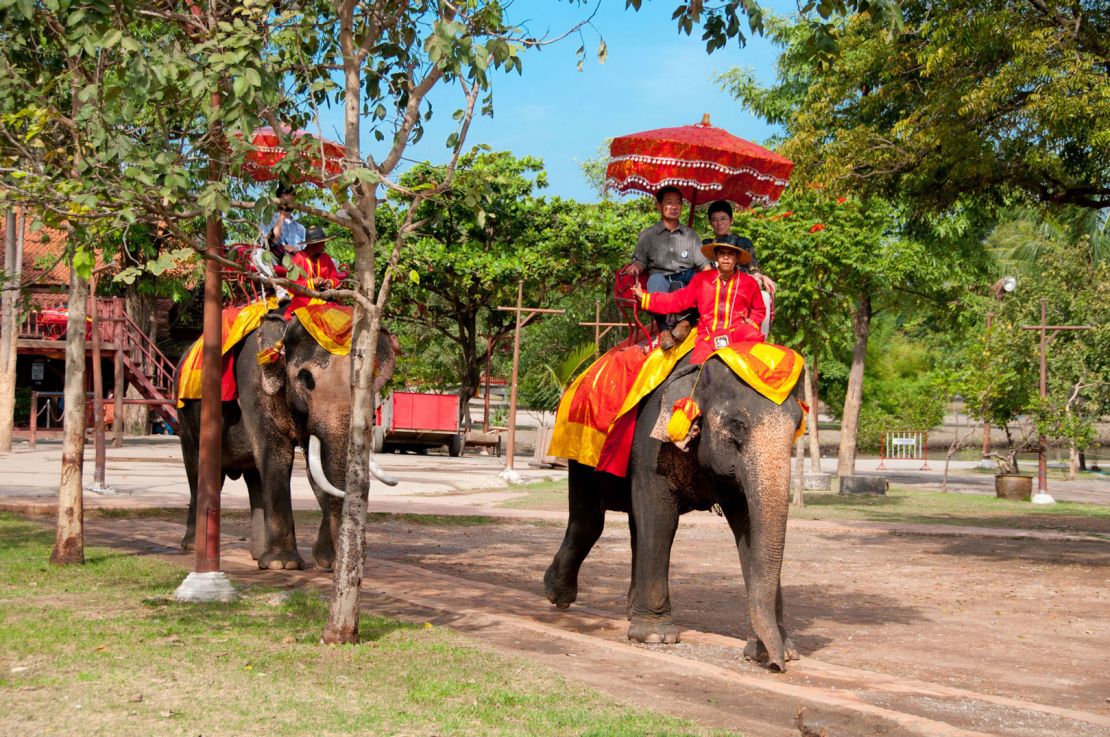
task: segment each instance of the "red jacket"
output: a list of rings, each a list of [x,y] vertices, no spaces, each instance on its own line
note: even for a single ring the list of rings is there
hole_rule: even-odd
[[[339,286],[348,275],[340,272],[331,258],[326,252],[321,252],[315,260],[302,250],[291,255],[292,266],[298,267],[301,273],[294,281],[313,290],[322,291]],[[286,318],[290,317],[296,309],[311,304],[323,303],[324,300],[308,297],[294,293],[285,313]]]
[[[723,282],[715,269],[696,273],[687,287],[668,293],[649,293],[642,296],[641,307],[657,314],[673,314],[695,306],[699,313],[696,344],[691,356],[691,363],[699,364],[719,347],[716,338],[726,338],[728,343],[761,342],[765,339],[759,329],[766,312],[758,284],[752,276],[736,271],[728,282]]]

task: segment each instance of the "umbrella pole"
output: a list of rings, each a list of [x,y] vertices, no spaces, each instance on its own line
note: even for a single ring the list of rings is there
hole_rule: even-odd
[[[694,221],[694,213],[697,200],[697,189],[692,187],[691,194],[690,209],[688,219],[688,227],[693,227]]]

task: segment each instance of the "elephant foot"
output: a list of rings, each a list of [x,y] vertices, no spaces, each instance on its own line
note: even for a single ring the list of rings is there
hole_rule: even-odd
[[[789,637],[784,636],[783,638],[785,658],[786,661],[799,660],[800,657],[797,648],[793,642]]]
[[[648,644],[675,644],[680,641],[679,629],[673,622],[660,620],[632,619],[627,632],[627,638],[632,641]]]
[[[306,564],[297,551],[279,550],[266,553],[259,557],[257,562],[260,569],[267,570],[303,570]]]
[[[334,548],[320,549],[314,548],[313,553],[316,566],[322,570],[329,571],[334,570],[334,565],[336,556]]]
[[[546,571],[544,576],[545,594],[548,600],[558,608],[566,609],[577,599],[577,585],[568,585],[559,581],[554,562]]]
[[[753,638],[747,641],[743,655],[747,659],[760,664],[775,672],[786,672],[785,661],[798,660],[798,654],[793,642],[786,638],[784,642],[783,654],[781,658],[772,659],[767,649],[761,640]]]

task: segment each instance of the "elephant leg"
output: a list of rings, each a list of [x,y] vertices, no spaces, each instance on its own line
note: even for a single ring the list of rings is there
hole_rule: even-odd
[[[733,532],[739,555],[746,592],[751,584],[751,567],[748,535],[750,518],[746,506],[739,504],[737,505],[722,505],[723,512]],[[793,642],[787,633],[783,624],[783,611],[781,585],[780,581],[776,596],[776,620],[779,632],[783,641],[786,661],[798,659],[798,652]],[[768,651],[759,638],[753,635],[747,642],[744,651],[744,657],[759,662],[768,662]]]
[[[627,636],[630,640],[647,643],[678,643],[679,631],[673,621],[669,596],[669,569],[670,555],[679,517],[673,498],[668,495],[653,495],[649,498],[650,489],[641,488],[638,492],[634,481],[633,503],[636,531],[636,547],[633,574],[634,601]],[[649,486],[643,480],[638,486]]]
[[[572,462],[570,466],[568,496],[569,511],[567,528],[561,546],[544,575],[545,594],[550,602],[561,608],[567,608],[576,600],[578,592],[578,576],[581,565],[599,538],[604,528],[605,508],[601,492],[593,482],[594,471],[588,467]]]
[[[633,515],[629,514],[628,518],[629,526],[631,549],[631,573],[629,587],[626,600],[626,618],[631,621],[635,599],[636,576],[635,576],[637,553],[637,533],[635,521]]]
[[[189,442],[192,438],[187,436],[182,438],[182,452],[190,493],[189,503],[185,523],[185,531],[180,544],[183,551],[192,551],[195,547],[197,494],[198,496],[199,453],[194,443]]]
[[[190,487],[190,497],[185,524],[185,531],[180,544],[182,551],[193,551],[195,547],[196,525],[197,491],[197,471],[195,467],[190,467],[187,462],[186,470]]]
[[[326,570],[333,570],[336,556],[335,549],[335,541],[338,537],[341,522],[342,500],[318,491],[317,495],[322,511],[322,516],[316,542],[313,548],[313,554],[317,567]]]
[[[304,569],[304,560],[298,552],[290,493],[290,478],[293,460],[293,449],[291,445],[287,447],[271,448],[269,453],[262,454],[263,461],[259,464],[262,476],[263,496],[267,534],[266,551],[257,559],[260,569]]]
[[[251,514],[250,529],[250,553],[253,559],[257,560],[265,554],[268,548],[266,518],[266,512],[264,502],[264,493],[261,476],[257,470],[245,470],[243,477],[248,489],[248,494]]]

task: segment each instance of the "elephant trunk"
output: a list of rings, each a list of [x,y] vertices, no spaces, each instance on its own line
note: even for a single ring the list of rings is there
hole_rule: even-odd
[[[794,429],[789,417],[785,414],[764,418],[761,427],[752,431],[752,438],[758,438],[759,447],[749,446],[744,450],[749,456],[743,465],[747,470],[740,482],[748,491],[747,498],[751,522],[748,542],[750,571],[747,583],[751,623],[756,635],[766,649],[771,669],[785,670],[785,645],[780,625],[781,593],[780,580],[785,542],[789,498],[791,437]]]
[[[308,445],[308,466],[310,475],[319,488],[326,493],[341,498],[345,497],[345,492],[331,484],[324,471],[320,453],[320,442],[316,434],[310,434]],[[368,469],[373,476],[386,485],[393,486],[397,485],[398,480],[387,473],[377,464],[371,456],[368,460]]]

